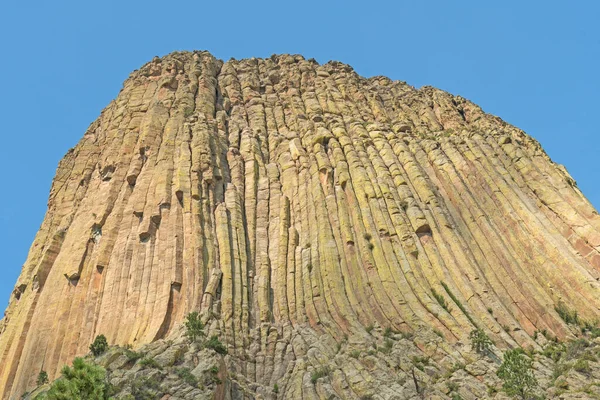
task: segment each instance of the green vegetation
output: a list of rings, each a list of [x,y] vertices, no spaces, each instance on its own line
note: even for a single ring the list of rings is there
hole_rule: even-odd
[[[186,329],[185,335],[189,338],[191,342],[196,342],[200,338],[204,336],[204,325],[201,320],[199,316],[198,312],[192,312],[187,315],[184,325]]]
[[[274,383],[273,391],[275,394],[279,393],[279,388],[277,382],[275,385]]]
[[[445,282],[441,281],[440,283],[444,288],[448,295],[459,308],[468,319],[473,325],[473,326],[477,326],[477,325],[465,308],[462,304],[456,297]]]
[[[188,368],[177,368],[176,373],[184,382],[193,387],[197,387],[198,385],[198,379],[192,374],[190,369]]]
[[[490,350],[493,343],[491,340],[483,330],[484,329],[477,328],[470,332],[469,337],[471,341],[471,345],[473,350],[480,354],[487,354]]]
[[[311,381],[314,385],[320,378],[329,376],[329,375],[331,371],[329,367],[327,366],[322,366],[314,371],[311,375]]]
[[[551,359],[556,363],[562,356],[562,355],[566,353],[566,347],[563,343],[551,342],[545,346],[542,352],[544,356]]]
[[[49,383],[49,380],[47,372],[43,370],[41,370],[39,374],[36,382],[38,386],[41,386],[46,384]]]
[[[498,377],[503,380],[503,390],[510,396],[518,396],[523,399],[529,398],[533,393],[538,384],[536,379],[533,374],[532,361],[524,352],[520,347],[506,352],[503,357],[503,361],[497,372]]]
[[[47,393],[37,396],[36,399],[53,400],[81,399],[92,400],[108,400],[113,390],[106,378],[106,372],[103,368],[92,363],[88,363],[82,358],[75,358],[72,367],[66,366],[61,370],[62,377],[55,381]]]
[[[354,350],[349,353],[349,355],[353,358],[358,359],[361,353],[361,351],[359,350]]]
[[[371,334],[372,330],[373,332],[374,326],[372,325],[370,325],[365,328],[367,333]]]
[[[580,320],[578,316],[578,314],[576,310],[570,311],[563,302],[559,302],[558,305],[555,306],[555,310],[564,321],[568,324],[578,325],[580,324]]]
[[[107,351],[108,349],[108,344],[107,340],[105,336],[101,334],[101,335],[97,336],[94,341],[90,346],[90,350],[95,357],[97,357],[101,355]]]
[[[412,362],[414,366],[418,369],[422,371],[424,370],[425,366],[429,365],[429,357],[424,356],[426,357],[413,356],[412,358]]]
[[[165,393],[161,390],[161,385],[155,378],[149,377],[138,377],[131,385],[131,392],[135,400],[153,400],[161,398]]]
[[[213,382],[217,384],[221,384],[222,383],[221,379],[217,376],[219,371],[219,368],[216,366],[214,366],[210,368],[209,371],[212,375]]]
[[[384,341],[384,346],[378,348],[379,351],[385,354],[390,354],[393,347],[393,341],[389,339],[386,338]]]
[[[141,352],[137,352],[130,349],[131,348],[126,348],[124,354],[127,358],[129,362],[134,362],[141,358],[143,358],[145,354]]]
[[[140,361],[139,365],[145,368],[151,368],[162,369],[162,368],[154,358],[150,357],[145,357]]]
[[[397,333],[393,328],[389,327],[387,327],[384,332],[384,334],[383,336],[387,338],[390,338],[392,335]]]
[[[437,301],[442,308],[448,312],[450,312],[450,310],[448,304],[443,295],[439,294],[436,290],[432,288],[431,291],[433,296]]]
[[[223,355],[227,354],[227,348],[219,341],[218,336],[214,335],[205,343],[205,347],[211,349],[215,351],[219,354]]]
[[[585,359],[578,359],[573,366],[573,369],[578,372],[586,374],[591,372],[591,369],[589,365],[589,361]]]

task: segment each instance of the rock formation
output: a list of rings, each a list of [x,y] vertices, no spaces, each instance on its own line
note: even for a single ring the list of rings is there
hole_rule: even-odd
[[[218,396],[308,398],[388,396],[420,392],[419,384],[459,363],[473,363],[468,335],[477,325],[494,341],[498,354],[511,347],[542,349],[542,331],[561,340],[573,338],[579,329],[565,322],[555,308],[575,309],[583,322],[600,318],[600,218],[563,167],[552,162],[535,140],[465,99],[431,87],[416,88],[384,77],[362,78],[346,65],[334,61],[323,65],[293,54],[222,62],[206,52],[182,52],[153,60],[131,75],[120,92],[60,163],[50,194],[47,214],[32,246],[0,326],[0,399],[15,398],[34,387],[38,372],[45,369],[52,380],[76,356],[85,354],[95,335],[105,334],[110,344],[141,346],[174,337],[188,312],[199,311],[229,349],[225,360],[228,377]],[[387,327],[399,340],[387,352],[365,353]],[[419,354],[429,357],[437,370],[411,368],[410,357]],[[365,360],[337,354],[364,345]],[[326,364],[330,378],[312,382],[311,375]],[[394,351],[408,336],[405,354]],[[466,384],[468,394],[478,391]]]

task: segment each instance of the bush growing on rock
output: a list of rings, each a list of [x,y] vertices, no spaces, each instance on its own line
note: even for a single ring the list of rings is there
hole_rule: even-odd
[[[139,377],[131,384],[131,392],[135,400],[149,400],[160,399],[164,394],[162,390],[160,382],[154,378],[150,377]]]
[[[76,358],[73,363],[72,367],[66,366],[61,370],[62,377],[55,381],[48,392],[35,398],[37,399],[52,400],[81,399],[92,400],[107,400],[112,393],[112,386],[107,382],[106,375],[106,371],[101,367],[91,363],[86,362],[83,358]]]
[[[227,354],[227,348],[221,343],[216,335],[214,335],[205,343],[205,347],[211,349],[215,351],[219,354],[223,355]]]
[[[41,386],[48,383],[49,381],[48,375],[46,371],[42,370],[38,375],[37,381],[36,382],[38,386]]]
[[[140,366],[147,368],[151,368],[162,369],[162,367],[160,365],[154,358],[150,357],[144,357],[140,362]]]
[[[559,302],[555,307],[555,310],[564,321],[568,324],[579,325],[580,321],[578,316],[578,312],[575,310],[569,310],[567,306],[563,302]]]
[[[90,346],[90,350],[95,357],[97,357],[101,355],[107,351],[108,349],[108,344],[107,340],[105,336],[101,334],[101,335],[97,336],[94,341]]]
[[[329,367],[327,366],[322,366],[314,371],[311,375],[311,382],[314,384],[321,378],[329,375],[331,371]]]
[[[204,325],[201,320],[198,312],[192,312],[186,316],[186,320],[184,324],[186,329],[186,336],[193,342],[197,341],[200,338],[204,336]]]
[[[534,391],[538,384],[536,379],[533,373],[532,360],[524,354],[523,349],[517,348],[506,352],[503,357],[503,361],[497,372],[498,377],[503,380],[503,390],[510,396],[517,396],[523,399],[528,399],[532,397]]]
[[[477,328],[470,332],[469,337],[471,341],[471,345],[473,350],[480,354],[487,354],[490,350],[493,343],[484,331],[480,328]]]

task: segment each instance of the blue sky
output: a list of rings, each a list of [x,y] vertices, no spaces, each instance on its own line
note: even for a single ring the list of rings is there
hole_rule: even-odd
[[[6,0],[0,3],[0,139],[1,203],[0,214],[0,311],[4,309],[30,246],[44,216],[50,185],[59,160],[82,136],[87,126],[99,116],[101,110],[115,97],[129,73],[154,57],[176,50],[207,49],[220,58],[267,57],[275,53],[299,53],[323,63],[335,59],[351,65],[361,76],[385,75],[416,86],[431,85],[465,97],[537,138],[555,161],[565,165],[586,196],[598,208],[600,204],[600,182],[597,160],[600,149],[597,121],[600,89],[600,1],[449,1],[445,0],[411,1],[243,1],[211,2],[197,1],[163,2],[151,1],[26,1]]]

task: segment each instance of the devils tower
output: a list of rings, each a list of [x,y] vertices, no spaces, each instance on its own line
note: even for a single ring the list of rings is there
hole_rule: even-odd
[[[469,344],[469,333],[480,327],[493,342],[495,355],[518,346],[532,351],[540,386],[550,385],[552,367],[540,355],[551,337],[565,343],[585,333],[581,325],[564,318],[564,309],[591,325],[600,315],[600,218],[563,167],[552,162],[534,139],[467,100],[431,87],[416,88],[384,77],[362,78],[346,65],[334,61],[323,65],[294,54],[223,62],[206,52],[181,52],[152,60],[128,78],[121,91],[60,163],[50,193],[47,213],[32,245],[0,327],[0,399],[15,399],[36,386],[36,378],[42,369],[54,380],[63,366],[85,353],[96,336],[103,333],[111,345],[141,347],[159,342],[177,346],[185,316],[196,310],[228,349],[220,362],[214,398],[408,398],[427,395],[449,396],[457,390],[464,398],[490,398],[498,359],[479,359]],[[593,363],[587,380],[600,379],[599,364]],[[193,398],[163,389],[164,398]],[[446,390],[451,380],[461,387]]]

